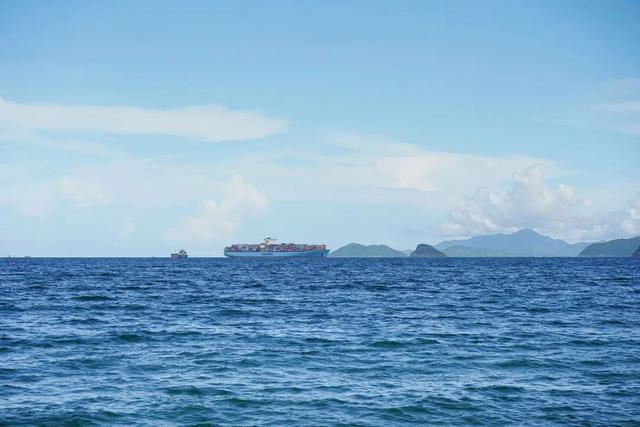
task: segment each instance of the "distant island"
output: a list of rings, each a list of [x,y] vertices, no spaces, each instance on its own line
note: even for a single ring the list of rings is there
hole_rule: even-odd
[[[580,252],[579,256],[584,257],[627,257],[634,256],[634,254],[640,246],[640,236],[627,239],[617,239],[605,242],[594,243],[590,245],[582,251]]]
[[[364,245],[356,243],[350,243],[329,253],[329,257],[350,257],[373,258],[395,258],[404,257],[408,256],[404,252],[390,248],[389,246],[383,245]]]
[[[410,255],[410,257],[420,257],[424,258],[441,257],[447,257],[444,253],[436,249],[432,246],[427,244],[418,244],[415,250]]]
[[[469,238],[445,241],[432,246],[425,243],[420,243],[415,250],[397,250],[384,244],[370,245],[351,243],[330,253],[329,257],[360,257],[364,258],[377,257],[391,257],[395,258],[406,257],[547,257],[621,257],[640,256],[640,236],[627,239],[617,239],[605,242],[585,242],[569,243],[563,240],[549,237],[530,229],[523,229],[513,233],[481,235]]]
[[[331,257],[354,258],[395,258],[416,257],[446,257],[446,255],[432,246],[427,244],[418,244],[415,250],[411,250],[409,254],[404,251],[397,250],[383,244],[377,245],[366,245],[355,243],[350,243],[342,247],[333,251],[328,255]]]

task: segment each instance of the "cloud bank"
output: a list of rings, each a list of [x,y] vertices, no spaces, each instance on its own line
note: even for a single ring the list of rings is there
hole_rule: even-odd
[[[388,141],[360,135],[343,133],[331,135],[329,140],[330,144],[349,149],[348,152],[339,156],[328,156],[315,162],[320,169],[327,171],[326,177],[333,185],[338,186],[346,182],[352,188],[356,185],[373,190],[407,190],[427,193],[449,195],[454,193],[463,194],[468,190],[470,179],[477,185],[492,185],[509,179],[514,171],[522,170],[532,164],[542,164],[549,172],[555,169],[553,162],[543,158],[528,156],[500,155],[480,155],[428,150],[416,145]],[[309,173],[311,177],[316,176],[320,171],[311,174],[309,165],[306,165],[304,171]]]
[[[180,224],[169,229],[169,235],[173,240],[182,242],[205,241],[217,241],[225,239],[232,235],[241,221],[250,215],[264,210],[269,203],[268,198],[251,185],[244,183],[239,176],[235,176],[227,189],[227,197],[218,202],[212,199],[203,200],[199,205],[197,213],[184,219]]]
[[[264,147],[242,155],[197,162],[185,162],[162,158],[113,157],[102,161],[38,172],[40,163],[0,164],[0,202],[0,206],[39,219],[55,221],[62,216],[82,218],[106,207],[120,214],[117,226],[138,219],[134,213],[151,209],[157,212],[166,212],[156,230],[158,235],[180,245],[225,241],[254,221],[267,206],[276,213],[293,204],[322,212],[328,206],[347,216],[358,208],[372,230],[388,229],[390,238],[403,227],[392,222],[411,224],[433,240],[530,228],[569,240],[597,240],[640,234],[640,193],[627,207],[617,195],[608,204],[620,209],[599,213],[572,187],[565,185],[549,186],[546,180],[558,178],[558,169],[551,160],[525,156],[496,156],[430,151],[416,145],[394,143],[352,135],[343,135],[311,150],[306,147]],[[173,214],[185,206],[194,207],[176,218]],[[386,209],[393,210],[393,215],[375,217]],[[247,183],[261,183],[259,191]],[[603,204],[596,193],[594,201]],[[238,176],[229,181],[235,172]]]
[[[71,106],[52,104],[17,103],[0,98],[0,128],[77,132],[89,132],[122,135],[127,134],[131,135],[140,134],[176,136],[197,139],[210,142],[255,139],[263,138],[287,131],[288,124],[286,120],[268,117],[256,112],[236,110],[231,110],[223,106],[215,105],[197,106],[166,110],[121,106]]]
[[[536,162],[546,162],[542,159],[522,156],[489,156],[471,155],[441,152],[432,152],[420,151],[411,156],[385,156],[379,157],[374,160],[376,172],[382,179],[384,188],[397,189],[409,189],[421,191],[450,191],[455,188],[456,190],[468,188],[469,178],[494,183],[505,179],[511,170],[519,170]],[[551,168],[550,161],[545,163]]]
[[[573,240],[594,240],[634,236],[640,234],[640,191],[635,195],[635,199],[624,209],[602,213],[588,214],[589,202],[579,197],[573,187],[561,184],[552,189],[546,185],[542,166],[535,165],[528,168],[522,173],[514,174],[510,188],[506,191],[498,191],[485,187],[478,188],[472,196],[468,197],[462,206],[449,212],[451,222],[443,225],[442,229],[446,234],[456,236],[465,236],[503,232],[512,232],[524,228],[533,228],[544,233]]]

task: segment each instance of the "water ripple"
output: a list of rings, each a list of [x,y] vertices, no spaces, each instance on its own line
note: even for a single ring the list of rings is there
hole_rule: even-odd
[[[406,425],[410,424],[477,425],[640,425],[640,261],[631,259],[437,259],[431,260],[391,259],[249,260],[193,259],[183,262],[160,259],[31,259],[0,259],[0,425]]]

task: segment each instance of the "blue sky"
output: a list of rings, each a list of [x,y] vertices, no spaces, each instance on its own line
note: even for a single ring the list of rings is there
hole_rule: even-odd
[[[219,255],[227,242],[256,241],[269,234],[286,241],[325,242],[334,248],[350,242],[385,243],[401,249],[454,237],[529,228],[572,241],[640,235],[640,25],[639,2],[428,2],[3,2],[0,6],[0,252],[16,255],[160,256],[183,245],[194,255]]]

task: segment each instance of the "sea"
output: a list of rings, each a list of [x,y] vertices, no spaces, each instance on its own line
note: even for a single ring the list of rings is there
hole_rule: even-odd
[[[266,259],[80,259],[0,258],[0,425],[85,426],[97,425],[224,426],[567,425],[600,426],[640,426],[640,259],[620,258]]]

